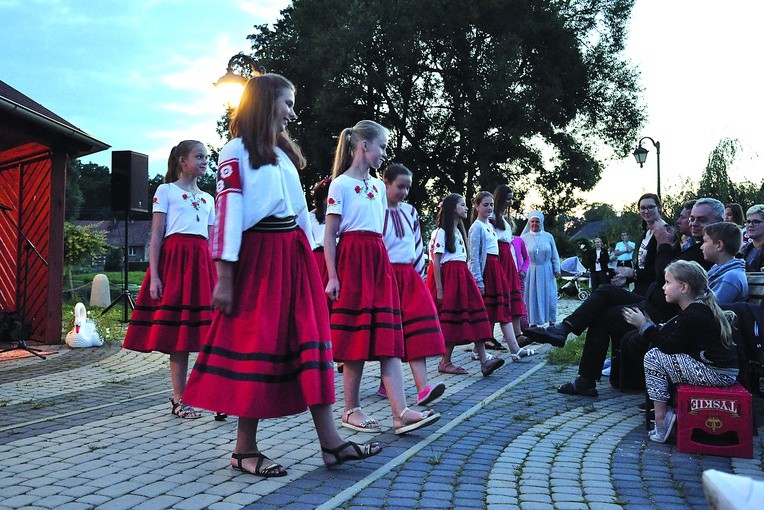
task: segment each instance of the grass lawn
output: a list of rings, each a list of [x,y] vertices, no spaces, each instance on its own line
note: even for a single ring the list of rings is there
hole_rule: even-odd
[[[555,365],[560,365],[564,366],[571,365],[578,365],[582,355],[584,343],[586,338],[586,331],[583,334],[573,339],[566,342],[564,347],[554,348],[548,353],[547,358],[549,363]]]
[[[79,300],[86,306],[89,318],[94,319],[99,333],[106,343],[120,343],[124,340],[127,324],[123,322],[124,316],[124,308],[121,302],[117,304],[106,314],[101,316],[103,308],[89,307],[89,300],[90,286],[96,274],[104,274],[108,277],[111,290],[112,299],[116,298],[122,290],[124,276],[124,272],[104,272],[102,273],[88,273],[73,275],[73,283],[76,290],[73,297],[66,295],[62,310],[62,341],[65,340],[66,335],[72,328],[74,324],[74,307]],[[130,271],[128,275],[128,283],[134,299],[137,294],[137,289],[144,279],[145,271]],[[65,277],[64,289],[68,289],[68,282]],[[132,313],[128,306],[128,321]]]

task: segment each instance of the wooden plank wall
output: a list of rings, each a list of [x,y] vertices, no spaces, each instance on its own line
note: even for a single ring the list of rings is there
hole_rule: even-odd
[[[46,319],[48,303],[48,267],[20,236],[12,223],[4,217],[0,221],[0,265],[0,288],[3,300],[0,304],[5,310],[25,311],[25,322],[32,325],[31,340],[44,341],[46,337]],[[0,168],[0,186],[3,190],[3,203],[12,207],[11,217],[46,262],[49,254],[51,164],[50,155],[22,161]],[[24,268],[26,261],[26,276]]]

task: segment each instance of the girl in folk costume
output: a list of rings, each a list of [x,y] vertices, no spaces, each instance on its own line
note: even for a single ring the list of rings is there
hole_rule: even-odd
[[[393,413],[393,424],[396,434],[403,434],[435,422],[441,416],[431,410],[416,412],[406,408],[400,357],[405,355],[399,296],[389,259],[382,240],[382,234],[386,205],[385,185],[369,175],[369,168],[378,169],[386,155],[388,130],[371,120],[364,120],[340,133],[333,169],[333,179],[329,189],[324,247],[329,278],[325,293],[333,301],[331,309],[332,342],[335,360],[343,363],[345,407],[342,413],[342,425],[356,431],[376,433],[380,431],[379,423],[364,414],[360,406],[359,394],[364,362],[372,360],[380,361],[381,376]],[[340,235],[336,247],[334,241]]]
[[[299,413],[310,408],[326,466],[376,455],[382,449],[378,442],[360,445],[342,440],[335,426],[331,408],[334,398],[332,354],[326,301],[311,248],[308,212],[297,169],[305,167],[305,159],[286,131],[287,123],[296,118],[294,86],[281,75],[265,74],[249,80],[231,126],[234,138],[223,147],[219,158],[217,220],[212,239],[212,249],[219,277],[212,297],[216,308],[209,336],[199,355],[188,383],[186,399],[203,408],[217,408],[239,417],[237,438],[231,462],[233,468],[263,477],[286,476],[286,469],[266,457],[258,448],[257,433],[259,420]]]
[[[434,233],[430,244],[431,262],[428,270],[427,285],[438,307],[440,321],[446,344],[446,351],[438,367],[439,372],[458,375],[468,373],[464,368],[453,364],[452,355],[455,346],[474,343],[481,363],[481,370],[484,376],[488,376],[505,363],[502,358],[491,358],[487,356],[484,343],[493,338],[491,325],[479,290],[469,270],[467,263],[468,255],[465,243],[465,234],[462,220],[466,218],[468,210],[464,198],[457,194],[451,194],[443,200],[437,218],[438,229]]]
[[[213,197],[197,188],[197,179],[206,173],[207,165],[207,151],[200,141],[186,139],[173,148],[168,158],[168,170],[163,183],[158,187],[153,198],[152,234],[149,251],[150,265],[140,290],[123,345],[124,348],[143,352],[158,351],[170,354],[170,372],[173,390],[172,413],[182,418],[193,419],[202,415],[183,401],[187,377],[189,352],[198,352],[207,334],[212,318],[212,292],[217,278],[208,243],[209,232],[215,216]],[[224,419],[224,415],[218,414],[215,419]]]
[[[445,354],[445,345],[436,307],[424,282],[424,254],[418,213],[413,206],[404,202],[412,185],[412,172],[402,164],[391,164],[385,170],[384,179],[388,207],[385,211],[383,231],[383,240],[391,262],[400,298],[404,343],[404,353],[401,358],[409,363],[417,390],[417,405],[426,405],[441,396],[445,390],[445,384],[441,382],[433,385],[428,385],[426,357]],[[379,390],[381,395],[387,396],[382,384]]]
[[[665,283],[663,288],[667,303],[677,303],[681,309],[680,313],[664,324],[656,325],[638,308],[625,308],[622,313],[626,321],[638,328],[640,332],[654,347],[647,352],[643,360],[648,394],[654,404],[655,414],[655,427],[649,434],[649,439],[656,442],[666,442],[676,420],[675,411],[667,406],[670,399],[670,386],[682,383],[703,386],[730,386],[735,385],[739,370],[737,349],[732,338],[732,321],[735,313],[722,311],[718,305],[714,292],[709,288],[706,271],[695,261],[676,260],[665,268]]]
[[[519,347],[514,333],[513,322],[516,318],[519,326],[519,318],[525,310],[519,297],[519,284],[513,290],[507,280],[506,275],[499,260],[499,246],[498,237],[493,227],[488,220],[493,211],[493,197],[488,191],[481,191],[474,197],[474,220],[469,232],[470,246],[469,267],[482,296],[491,326],[498,322],[505,339],[509,345],[511,358],[515,361],[538,353],[533,349]]]
[[[318,266],[323,285],[327,285],[328,277],[324,253],[324,244],[326,204],[329,186],[331,182],[331,177],[327,177],[316,184],[313,189],[314,209],[309,212],[309,217],[313,241],[313,249],[314,257]]]
[[[515,227],[513,220],[507,213],[512,203],[514,194],[512,188],[506,185],[499,185],[494,192],[493,196],[494,202],[494,212],[489,219],[493,225],[499,242],[499,260],[507,278],[510,288],[510,301],[514,309],[520,308],[521,316],[513,316],[513,327],[518,343],[521,347],[530,342],[527,338],[521,336],[522,327],[528,327],[527,312],[524,297],[525,277],[530,263],[530,259],[524,242],[521,237],[513,234]]]

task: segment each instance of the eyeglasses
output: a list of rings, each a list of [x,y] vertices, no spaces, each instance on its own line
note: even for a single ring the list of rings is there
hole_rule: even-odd
[[[763,223],[764,223],[764,220],[752,219],[750,219],[745,222],[747,226],[757,226]]]
[[[639,208],[640,211],[644,211],[645,212],[650,211],[656,208],[658,206],[654,205],[651,205],[647,206],[643,206]]]

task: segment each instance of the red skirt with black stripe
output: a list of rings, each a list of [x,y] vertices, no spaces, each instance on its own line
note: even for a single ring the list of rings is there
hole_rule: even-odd
[[[366,231],[352,231],[341,234],[337,250],[337,271],[340,283],[339,299],[333,302],[331,308],[331,335],[335,361],[378,360],[383,357],[403,357],[404,347],[399,294],[389,259],[380,234]]]
[[[492,255],[488,254],[486,258],[486,264],[483,273],[485,292],[483,298],[490,323],[507,323],[512,321],[513,314],[510,305],[510,288],[505,274],[497,255]]]
[[[314,405],[335,403],[332,355],[326,300],[313,255],[304,232],[296,226],[293,230],[273,232],[244,232],[240,254],[234,273],[234,312],[228,316],[216,309],[208,338],[201,350],[187,384],[183,399],[186,404],[248,418],[270,418],[299,413]]]
[[[321,280],[324,287],[325,288],[328,282],[328,273],[324,251],[322,247],[314,250],[313,255],[316,262]]]
[[[412,264],[392,264],[400,299],[405,352],[402,359],[408,361],[433,356],[445,354],[445,344],[435,304],[421,276],[417,273]]]
[[[493,333],[482,297],[465,261],[450,261],[441,265],[441,275],[443,282],[443,303],[439,310],[439,317],[446,345],[450,346],[467,344],[478,341],[485,341],[493,339]],[[437,298],[434,271],[432,261],[428,267],[427,284],[433,300]]]
[[[198,352],[211,324],[213,311],[211,299],[216,280],[216,272],[207,239],[200,235],[174,234],[164,239],[158,267],[163,288],[161,300],[152,299],[150,293],[151,271],[147,271],[142,284],[123,344],[123,348],[143,352],[159,351],[164,353],[183,352]]]
[[[504,271],[509,284],[510,294],[509,293],[511,315],[515,317],[527,315],[527,311],[524,299],[524,283],[521,279],[511,252],[511,243],[499,241],[499,260]]]

